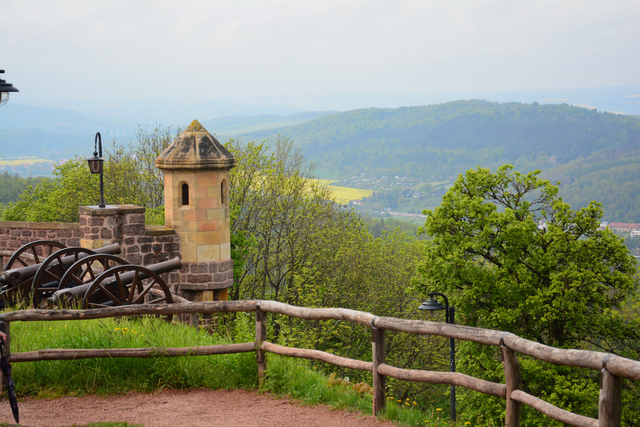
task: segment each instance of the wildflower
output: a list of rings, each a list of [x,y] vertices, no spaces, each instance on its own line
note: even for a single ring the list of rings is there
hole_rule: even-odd
[[[466,423],[465,421],[465,425],[470,425],[471,423],[467,421]]]
[[[417,405],[417,404],[414,400],[413,405]]]
[[[407,402],[405,402],[405,405],[409,406],[411,405]]]
[[[401,403],[401,400],[397,400],[397,403]]]
[[[437,411],[442,411],[442,409],[441,408],[437,408]]]

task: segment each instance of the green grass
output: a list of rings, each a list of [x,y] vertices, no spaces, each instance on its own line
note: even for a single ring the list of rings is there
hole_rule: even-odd
[[[14,363],[13,376],[19,396],[54,397],[63,395],[108,394],[122,394],[132,391],[150,392],[161,389],[177,389],[202,387],[215,389],[238,388],[253,388],[257,386],[255,357],[253,353],[210,356],[142,358],[110,358]],[[180,324],[171,324],[155,317],[136,318],[107,319],[61,322],[12,322],[12,351],[19,352],[39,350],[49,348],[125,348],[148,347],[154,348],[179,347],[233,343],[232,339],[222,336],[213,336],[204,331]],[[245,337],[245,342],[254,339]]]
[[[65,396],[124,394],[131,391],[152,392],[161,389],[175,389],[198,388],[223,389],[235,388],[258,389],[256,360],[254,352],[228,355],[181,357],[91,359],[13,363],[13,376],[19,397],[51,398]],[[170,323],[154,317],[105,319],[76,321],[16,322],[11,323],[13,353],[52,348],[95,348],[182,347],[254,341],[252,315],[238,312],[236,321],[227,325],[234,335],[233,339],[225,333],[216,334],[177,323]],[[326,404],[337,410],[359,411],[365,414],[372,414],[372,394],[355,392],[351,385],[337,384],[304,360],[267,354],[268,367],[261,391],[288,396],[308,405]],[[411,400],[400,402],[389,396],[385,409],[380,416],[402,426],[449,426],[448,414],[436,408],[425,410]],[[89,424],[94,427],[128,426],[121,423]],[[458,426],[467,425],[463,420]]]

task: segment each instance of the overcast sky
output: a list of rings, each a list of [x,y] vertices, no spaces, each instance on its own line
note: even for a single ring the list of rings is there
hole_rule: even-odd
[[[231,0],[0,0],[0,69],[7,70],[3,78],[21,90],[11,98],[32,105],[43,99],[101,99],[107,102],[160,99],[188,102],[241,100],[253,96],[317,94],[374,94],[479,92],[507,90],[563,89],[640,84],[640,0]]]

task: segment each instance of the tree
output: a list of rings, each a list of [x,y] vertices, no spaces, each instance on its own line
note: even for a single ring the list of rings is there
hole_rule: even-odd
[[[242,261],[246,267],[237,278],[232,295],[235,300],[240,297],[270,299],[292,302],[296,297],[292,292],[296,274],[304,268],[312,268],[318,253],[317,247],[323,235],[341,215],[341,208],[333,202],[329,189],[312,179],[311,170],[289,139],[279,137],[272,152],[266,144],[249,143],[245,146],[231,139],[226,145],[237,159],[237,166],[231,170],[231,204],[240,208],[232,224],[232,234],[250,236],[252,241],[243,255]]]
[[[154,219],[150,223],[163,223],[162,207],[163,199],[163,173],[155,167],[155,160],[159,155],[172,141],[175,136],[171,127],[164,128],[157,126],[151,131],[141,128],[137,132],[137,141],[126,147],[116,144],[115,139],[111,147],[106,149],[104,155],[105,201],[109,204],[136,204],[147,208],[147,219]],[[0,214],[1,220],[48,222],[78,222],[78,206],[98,204],[99,198],[99,184],[97,179],[89,173],[87,162],[83,158],[77,157],[56,166],[53,172],[53,178],[45,178],[38,185],[28,187],[19,197],[18,201],[11,203]]]
[[[99,189],[97,181],[93,180],[85,159],[75,158],[56,166],[53,172],[53,178],[45,178],[34,186],[30,186],[21,193],[17,201],[9,204],[1,213],[0,219],[7,221],[60,222],[78,222],[78,206],[96,204],[99,200]]]
[[[620,353],[620,343],[634,333],[628,319],[623,319],[619,311],[632,296],[636,286],[636,263],[621,239],[609,231],[598,229],[603,206],[594,202],[579,210],[572,210],[558,195],[558,187],[538,177],[539,170],[524,175],[514,171],[512,166],[506,164],[493,173],[486,169],[478,168],[460,176],[443,198],[442,204],[433,211],[425,211],[426,219],[424,230],[433,239],[419,268],[419,275],[415,283],[425,292],[440,290],[449,295],[457,309],[460,322],[469,325],[512,332],[522,337],[555,347],[593,349]],[[527,361],[523,365],[526,386],[538,397],[546,397],[556,405],[593,416],[593,395],[597,396],[597,376]],[[461,350],[462,365],[473,374],[501,381],[502,373],[494,350],[465,342]],[[499,418],[502,409],[475,401],[474,408]]]
[[[371,312],[378,315],[405,318],[419,318],[420,295],[407,289],[423,243],[399,231],[383,232],[378,239],[373,237],[360,217],[350,210],[333,202],[327,188],[312,179],[312,169],[288,139],[278,138],[271,149],[265,144],[229,142],[225,145],[237,158],[237,165],[231,172],[231,204],[237,208],[232,217],[232,253],[242,255],[233,259],[236,266],[242,263],[243,268],[235,273],[235,284],[230,294],[233,299],[272,299],[304,307],[340,307]],[[289,345],[322,350],[361,360],[371,360],[371,337],[369,329],[348,322],[299,320],[273,315],[269,317],[269,332]],[[446,366],[446,341],[436,337],[427,337],[389,332],[386,337],[387,360],[395,366],[437,369]],[[390,380],[390,387],[394,396],[421,397],[421,402],[441,405],[445,397],[438,386],[427,386]],[[371,382],[370,374],[341,370],[339,376],[348,376],[355,382],[362,380]]]

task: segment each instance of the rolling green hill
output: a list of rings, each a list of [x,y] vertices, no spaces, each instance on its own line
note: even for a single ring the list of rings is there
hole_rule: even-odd
[[[429,106],[388,109],[371,108],[326,115],[299,125],[242,135],[244,139],[262,140],[280,134],[293,139],[326,176],[341,178],[366,173],[378,175],[416,177],[425,182],[450,180],[466,170],[478,166],[494,169],[503,164],[510,163],[523,172],[540,168],[545,176],[553,181],[560,180],[564,185],[560,188],[565,199],[575,207],[583,206],[594,199],[604,203],[606,220],[640,222],[640,122],[638,118],[565,105],[550,105],[490,102],[471,100]]]

